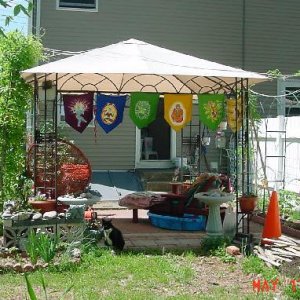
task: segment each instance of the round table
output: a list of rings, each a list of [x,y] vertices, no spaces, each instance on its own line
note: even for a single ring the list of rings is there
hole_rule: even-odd
[[[230,194],[223,196],[213,196],[207,195],[207,192],[203,192],[199,193],[196,193],[193,197],[203,202],[209,206],[209,211],[207,224],[206,229],[207,234],[210,236],[219,236],[223,235],[223,228],[220,213],[220,205],[224,203],[228,202],[234,199],[235,195],[234,194]]]

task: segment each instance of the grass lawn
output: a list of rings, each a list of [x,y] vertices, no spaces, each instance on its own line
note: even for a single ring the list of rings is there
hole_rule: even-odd
[[[112,255],[109,250],[98,249],[83,254],[81,263],[77,265],[72,265],[66,261],[58,266],[51,266],[46,269],[29,274],[29,278],[36,293],[38,299],[46,299],[43,293],[41,281],[42,275],[46,283],[48,299],[151,299],[248,299],[274,299],[274,293],[268,292],[254,293],[252,287],[252,279],[258,276],[251,273],[256,271],[251,269],[253,265],[250,261],[250,266],[244,265],[245,270],[243,271],[242,261],[227,263],[222,261],[221,257],[207,257],[199,256],[194,253],[173,254],[169,253],[162,255],[158,253],[134,253],[126,252],[120,255]],[[26,285],[24,275],[15,273],[0,274],[0,299],[26,299]],[[64,295],[64,290],[73,285],[72,289]],[[277,273],[271,274],[270,276],[277,276]],[[254,269],[259,270],[254,264]],[[269,277],[269,273],[264,275]]]

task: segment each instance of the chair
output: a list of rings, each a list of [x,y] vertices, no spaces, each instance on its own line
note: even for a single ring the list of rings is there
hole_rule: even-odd
[[[144,143],[144,147],[143,152],[145,159],[145,160],[149,160],[151,156],[154,156],[156,160],[157,158],[158,160],[158,152],[154,150],[153,149],[153,137],[144,137],[143,141]]]

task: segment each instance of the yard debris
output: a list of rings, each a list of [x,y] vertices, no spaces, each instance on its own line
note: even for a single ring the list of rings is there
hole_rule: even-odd
[[[265,262],[267,266],[271,265],[277,267],[281,266],[282,263],[292,263],[294,259],[299,258],[300,256],[300,240],[292,238],[286,236],[282,236],[277,239],[263,238],[262,241],[263,247],[258,245],[254,247],[254,254],[260,258]]]
[[[231,245],[233,246],[230,246],[226,247],[226,252],[231,255],[233,256],[240,255],[241,253],[239,248],[235,246]]]

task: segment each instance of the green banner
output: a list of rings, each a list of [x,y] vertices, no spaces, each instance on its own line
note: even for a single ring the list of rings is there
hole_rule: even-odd
[[[215,131],[218,127],[218,126],[223,119],[224,115],[224,101],[225,97],[224,94],[199,94],[198,96],[199,110],[199,117],[200,121],[210,129]]]
[[[135,92],[131,93],[130,107],[130,111],[129,113],[130,117],[136,126],[141,129],[142,128],[146,127],[152,122],[156,119],[157,109],[159,98],[159,94],[157,93],[148,93],[138,92]]]

